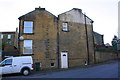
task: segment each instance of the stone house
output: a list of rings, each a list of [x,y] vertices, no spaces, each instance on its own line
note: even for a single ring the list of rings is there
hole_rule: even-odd
[[[18,44],[18,34],[17,29],[16,27],[16,31],[12,32],[0,32],[0,50],[3,54],[4,52],[4,56],[11,56],[18,55],[18,50],[17,52]]]
[[[83,65],[87,63],[89,64],[93,64],[94,62],[94,51],[93,34],[93,21],[88,17],[84,14],[83,14],[81,9],[75,8],[74,8],[71,10],[63,13],[58,16],[59,22],[59,47],[60,57],[61,57],[60,59],[61,67],[63,67],[65,62],[66,61],[66,65],[68,65],[68,67],[73,67]],[[62,59],[65,58],[65,57],[62,56],[65,56],[64,53],[67,55],[66,59],[67,60]]]
[[[40,7],[20,17],[19,18],[19,48],[21,57],[23,54],[24,56],[28,55],[32,56],[35,64],[35,68],[39,70],[40,69],[59,68],[65,68],[78,66],[88,64],[86,63],[93,64],[94,62],[94,53],[93,26],[93,21],[88,17],[84,14],[83,14],[81,9],[74,8],[71,10],[61,14],[57,17],[43,8],[40,8]]]
[[[35,67],[38,69],[36,70],[42,69],[55,68],[59,67],[58,66],[57,62],[58,64],[57,56],[58,58],[57,54],[58,56],[57,47],[57,17],[55,16],[51,13],[46,10],[44,9],[46,8],[34,8],[36,9],[20,17],[19,18],[19,45],[20,55],[24,55],[25,56],[27,55],[32,56],[35,64]]]
[[[94,41],[95,45],[104,45],[104,37],[103,39],[104,35],[102,35],[96,32],[94,32]]]

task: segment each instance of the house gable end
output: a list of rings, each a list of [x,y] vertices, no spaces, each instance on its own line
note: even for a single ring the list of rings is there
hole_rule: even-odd
[[[24,19],[30,19],[30,18],[34,19],[36,15],[40,15],[39,13],[37,14],[37,12],[42,11],[49,15],[54,16],[56,19],[57,17],[56,16],[49,12],[50,11],[45,10],[45,8],[34,8],[36,9],[26,14],[21,16],[18,18],[19,20]]]
[[[73,8],[73,9],[58,15],[59,20],[67,22],[73,22],[78,23],[85,24],[85,16],[86,18],[86,23],[89,24],[93,23],[93,19],[92,21],[89,17],[82,13],[82,10],[77,8]]]

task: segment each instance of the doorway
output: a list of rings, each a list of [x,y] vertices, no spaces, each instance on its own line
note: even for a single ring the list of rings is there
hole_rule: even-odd
[[[68,68],[68,52],[61,52],[61,68]]]
[[[41,63],[37,62],[35,64],[35,70],[37,71],[41,70]]]

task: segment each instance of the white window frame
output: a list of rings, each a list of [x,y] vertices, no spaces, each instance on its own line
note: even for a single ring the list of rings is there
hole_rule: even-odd
[[[33,43],[32,45],[33,41],[34,40],[24,40],[23,49],[23,54],[33,54],[33,48],[32,50]],[[25,47],[27,47],[31,49],[31,52],[30,53],[26,52],[25,51]],[[28,43],[27,44],[27,42],[28,42]]]
[[[67,32],[68,30],[68,23],[67,22],[63,22],[62,25],[62,30]]]
[[[24,21],[24,33],[33,33],[33,21]],[[32,32],[30,32],[26,30],[27,28],[32,30],[30,31]],[[27,25],[28,22],[30,25]]]
[[[8,34],[8,39],[11,39],[11,34]]]

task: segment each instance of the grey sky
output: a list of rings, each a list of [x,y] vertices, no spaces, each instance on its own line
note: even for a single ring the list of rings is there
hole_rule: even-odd
[[[0,27],[0,31],[15,31],[15,28],[19,26],[19,22],[18,17],[23,15],[35,9],[35,8],[40,6],[44,8],[50,12],[56,15],[57,16],[59,14],[69,10],[73,8],[78,8],[82,9],[83,13],[86,13],[87,16],[91,18],[94,22],[93,27],[94,27],[94,31],[100,33],[100,34],[104,34],[104,37],[105,43],[111,43],[111,41],[114,35],[117,35],[118,21],[118,1],[120,0],[0,0],[0,23],[1,21]]]

